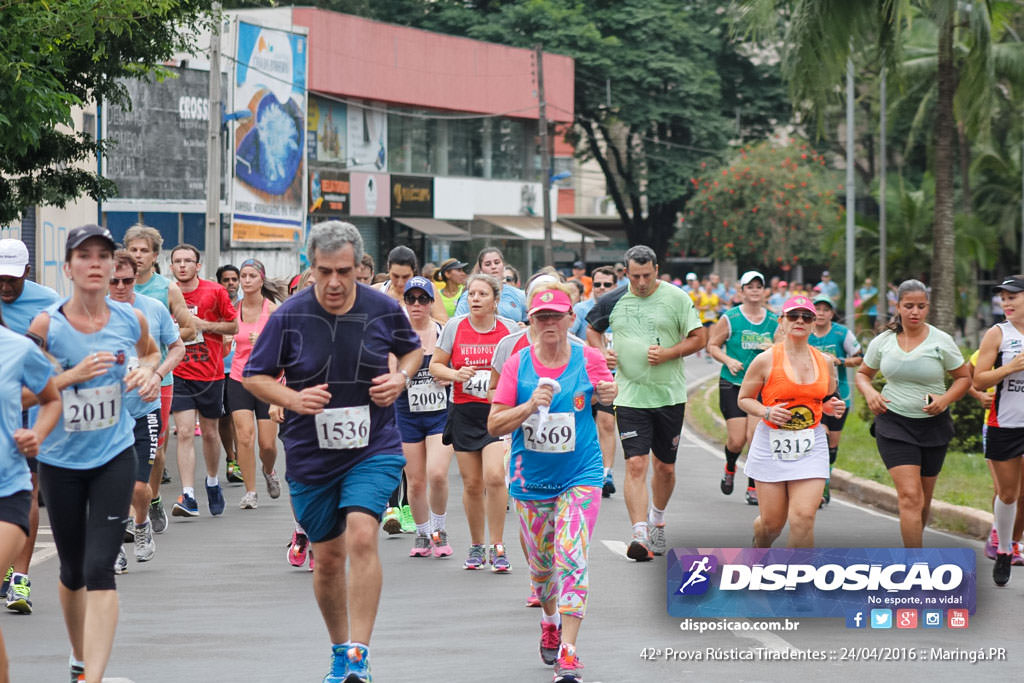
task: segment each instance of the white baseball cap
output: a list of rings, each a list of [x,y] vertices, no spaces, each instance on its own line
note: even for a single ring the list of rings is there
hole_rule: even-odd
[[[739,281],[741,287],[745,286],[754,280],[757,279],[761,281],[762,287],[765,283],[765,278],[760,272],[753,270],[744,273],[741,277]]]
[[[29,254],[26,245],[21,240],[6,238],[8,239],[0,239],[0,276],[17,277],[21,277],[25,275],[25,269],[29,262]]]
[[[686,278],[687,281],[692,280],[697,280],[698,278],[695,272],[691,272],[687,273]]]

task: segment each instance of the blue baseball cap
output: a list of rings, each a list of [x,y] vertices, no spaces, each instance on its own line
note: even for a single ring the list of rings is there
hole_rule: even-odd
[[[420,276],[414,276],[408,280],[404,288],[403,294],[408,292],[413,289],[422,289],[433,301],[434,297],[434,289],[432,283],[427,278]]]

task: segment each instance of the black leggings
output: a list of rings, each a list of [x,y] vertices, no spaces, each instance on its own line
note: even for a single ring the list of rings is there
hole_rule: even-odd
[[[60,561],[60,581],[68,589],[74,591],[84,587],[90,590],[115,590],[114,566],[121,544],[135,480],[136,458],[133,448],[129,447],[106,463],[93,469],[77,470],[39,463],[39,479]]]

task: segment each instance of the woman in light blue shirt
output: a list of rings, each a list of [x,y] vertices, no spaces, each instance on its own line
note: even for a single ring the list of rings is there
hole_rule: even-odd
[[[4,362],[0,364],[0,562],[5,567],[10,566],[28,538],[32,491],[32,480],[25,457],[36,457],[41,444],[59,419],[60,411],[59,395],[52,378],[53,368],[41,351],[27,338],[8,329],[0,318],[0,346],[4,351]],[[22,428],[23,388],[28,391],[31,402],[38,402],[40,406],[33,428]],[[2,636],[0,636],[0,680],[7,680],[7,662]],[[21,579],[28,584],[27,576]]]
[[[64,273],[72,282],[72,296],[47,308],[34,319],[28,332],[41,339],[62,371],[54,380],[63,404],[59,421],[40,449],[38,472],[60,561],[60,596],[72,649],[71,674],[101,681],[110,654],[117,622],[118,603],[113,566],[119,552],[135,478],[134,427],[125,394],[135,388],[144,402],[159,397],[160,376],[155,372],[161,357],[144,315],[126,304],[106,298],[114,267],[115,242],[107,229],[97,225],[84,225],[68,232]],[[133,354],[140,364],[129,372],[127,363]]]

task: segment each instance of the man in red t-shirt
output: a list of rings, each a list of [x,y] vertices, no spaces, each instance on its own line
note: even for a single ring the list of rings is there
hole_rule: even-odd
[[[196,517],[199,513],[194,491],[195,450],[194,443],[194,428],[198,411],[206,470],[206,488],[211,515],[223,513],[225,503],[217,476],[220,451],[218,421],[223,413],[223,390],[224,376],[222,336],[237,334],[237,314],[225,289],[213,282],[198,278],[201,255],[197,248],[188,244],[180,244],[171,251],[171,270],[195,322],[196,338],[186,343],[186,357],[174,370],[174,390],[171,409],[177,431],[178,463],[183,492],[173,507],[172,516]]]

